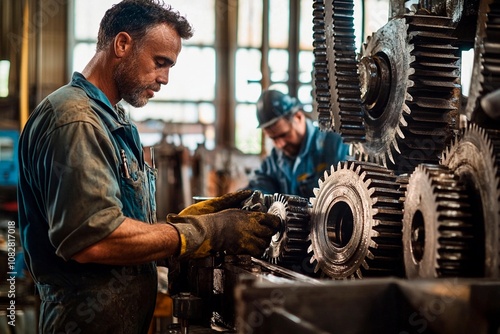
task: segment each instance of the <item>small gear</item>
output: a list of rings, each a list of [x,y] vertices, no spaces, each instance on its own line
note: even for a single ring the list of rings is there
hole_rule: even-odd
[[[444,166],[438,165],[419,165],[411,175],[407,188],[404,206],[403,227],[403,239],[405,271],[408,278],[468,277],[478,277],[482,275],[482,266],[478,258],[479,248],[482,238],[480,228],[474,222],[468,194],[465,186],[454,173]]]
[[[309,213],[309,203],[307,199],[296,196],[278,194],[274,194],[271,199],[269,208],[267,212],[274,214],[280,217],[282,223],[280,229],[272,238],[269,247],[266,249],[262,258],[268,262],[292,269],[300,268],[301,263],[303,262],[304,258],[308,257],[307,250],[310,243],[308,239],[310,214]]]
[[[477,219],[482,225],[484,230],[484,276],[490,278],[500,278],[500,272],[500,173],[499,169],[500,163],[500,130],[484,129],[470,122],[468,125],[450,146],[444,151],[441,164],[447,167],[460,177],[461,181],[465,183],[469,192],[470,201],[473,206],[475,215],[479,215]]]
[[[402,276],[402,210],[400,186],[394,173],[385,167],[370,162],[347,161],[339,163],[336,167],[332,166],[330,172],[326,171],[323,178],[319,180],[319,188],[314,189],[315,197],[311,199],[312,206],[311,219],[311,245],[308,251],[312,253],[311,263],[316,263],[315,271],[334,279],[361,278],[368,276]]]

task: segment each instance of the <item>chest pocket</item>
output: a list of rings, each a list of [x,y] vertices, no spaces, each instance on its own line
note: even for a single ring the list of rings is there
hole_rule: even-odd
[[[132,158],[128,167],[129,177],[127,177],[122,173],[120,180],[123,208],[122,210],[125,216],[146,222],[152,223],[156,223],[156,207],[155,194],[156,170],[151,168],[146,164],[142,170],[136,160]]]

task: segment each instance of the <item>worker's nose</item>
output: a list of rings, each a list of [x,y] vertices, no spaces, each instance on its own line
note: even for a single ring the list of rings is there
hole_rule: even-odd
[[[274,145],[277,147],[275,148],[282,149],[285,145],[286,147],[286,141],[282,138],[278,138],[274,140]]]
[[[161,72],[157,79],[157,82],[163,85],[166,85],[168,83],[169,77],[169,70],[168,68]]]

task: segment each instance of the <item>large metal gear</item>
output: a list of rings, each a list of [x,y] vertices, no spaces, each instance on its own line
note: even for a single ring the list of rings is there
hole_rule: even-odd
[[[308,251],[312,253],[311,263],[316,263],[315,271],[335,279],[358,278],[377,276],[402,275],[402,259],[401,255],[402,239],[402,208],[400,186],[394,173],[386,168],[376,164],[365,162],[348,161],[339,163],[336,167],[332,166],[330,171],[325,171],[324,177],[319,180],[319,188],[314,189],[315,197],[311,199],[312,206],[311,221],[311,245]]]
[[[445,150],[441,163],[451,169],[465,183],[469,190],[470,200],[474,208],[475,214],[479,216],[477,220],[484,228],[484,276],[491,278],[500,278],[500,272],[500,169],[500,130],[484,130],[477,125],[471,123],[451,145]]]
[[[280,265],[291,269],[299,268],[306,257],[308,257],[307,250],[310,243],[308,237],[310,230],[310,222],[309,203],[308,199],[296,196],[278,194],[274,194],[270,200],[270,205],[267,212],[274,214],[280,217],[282,223],[280,229],[272,238],[269,247],[264,251],[263,259],[271,263]]]
[[[315,60],[314,70],[319,127],[324,131],[335,131],[340,133],[346,142],[354,142],[363,141],[365,136],[363,114],[361,106],[359,81],[357,69],[353,14],[353,0],[314,0],[313,5],[313,40]]]
[[[474,221],[470,200],[465,186],[454,173],[444,166],[438,165],[418,165],[409,179],[405,200],[403,222],[403,239],[405,271],[408,278],[468,277],[480,277],[482,273],[482,266],[480,246],[483,239],[480,224]]]
[[[500,120],[496,117],[492,117],[481,105],[481,100],[488,94],[500,89],[500,47],[498,43],[500,36],[500,0],[482,0],[480,3],[477,24],[474,52],[474,60],[471,84],[465,112],[467,117],[483,128],[498,128],[500,125]]]
[[[397,147],[396,134],[397,130],[402,135],[400,127],[406,125],[402,117],[403,112],[410,114],[409,107],[404,103],[408,98],[407,93],[408,87],[414,84],[408,78],[413,71],[410,67],[411,58],[410,54],[412,47],[407,43],[406,34],[407,27],[406,20],[401,18],[391,20],[377,32],[367,38],[367,42],[363,45],[361,58],[359,63],[362,98],[366,115],[365,119],[366,125],[366,143],[355,143],[355,149],[360,155],[360,160],[371,161],[387,166],[387,159],[391,160],[394,165],[394,159],[391,152],[393,147]]]
[[[416,13],[392,20],[373,35],[364,46],[360,61],[360,74],[363,106],[365,110],[366,142],[355,144],[356,154],[360,160],[376,162],[393,169],[398,173],[409,173],[420,163],[437,163],[441,152],[454,136],[459,126],[458,108],[460,99],[459,70],[459,49],[451,45],[454,43],[452,22],[449,18],[431,15],[421,10]]]

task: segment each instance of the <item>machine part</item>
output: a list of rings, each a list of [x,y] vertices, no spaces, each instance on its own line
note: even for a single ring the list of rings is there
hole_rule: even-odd
[[[275,265],[252,257],[251,260],[252,264],[260,267],[261,269],[260,273],[262,274],[264,278],[270,281],[275,281],[277,277],[291,280],[299,282],[307,282],[313,284],[321,285],[322,283],[321,281],[314,278],[309,277],[295,271],[290,270],[281,266]]]
[[[236,319],[235,316],[235,308],[234,291],[236,286],[245,279],[256,278],[260,281],[287,283],[285,282],[305,282],[316,285],[322,285],[321,281],[281,266],[272,264],[266,261],[251,257],[247,255],[231,256],[225,255],[223,259],[223,263],[214,270],[213,286],[211,288],[205,285],[206,277],[200,276],[197,277],[198,283],[208,289],[204,294],[214,292],[214,297],[211,302],[205,298],[202,298],[204,308],[209,308],[208,312],[213,310],[212,327],[216,326],[220,329],[228,329],[224,332],[236,333],[234,331]]]
[[[362,143],[355,143],[354,149],[359,160],[376,162],[395,170],[398,174],[411,172],[419,163],[437,163],[441,152],[454,136],[459,127],[459,115],[458,111],[460,91],[459,78],[459,49],[451,45],[456,40],[452,36],[454,30],[450,18],[427,14],[421,10],[416,13],[392,20],[370,37],[364,45],[359,64],[363,106],[365,111],[366,141]]]
[[[403,248],[406,276],[411,279],[418,278],[461,277],[480,277],[482,273],[482,259],[478,258],[478,251],[483,239],[478,224],[474,222],[471,205],[465,184],[461,182],[457,176],[445,166],[437,165],[418,165],[410,177],[404,204],[403,229]]]
[[[281,218],[281,228],[272,238],[269,247],[264,251],[263,259],[273,264],[277,264],[289,268],[295,267],[301,264],[306,257],[308,257],[307,250],[310,243],[308,237],[310,230],[310,226],[309,222],[310,218],[308,200],[302,197],[278,194],[274,194],[269,208],[267,212],[277,215]]]
[[[364,141],[365,136],[364,123],[356,58],[353,16],[353,1],[347,0],[313,0],[313,41],[315,61],[314,68],[318,120],[320,128],[324,131],[334,131],[339,132],[347,143],[353,142]]]
[[[264,195],[261,191],[257,190],[255,190],[249,198],[245,200],[242,204],[242,209],[252,211],[267,212],[271,201],[270,199],[270,195]]]
[[[473,120],[475,123],[484,128],[498,128],[500,124],[498,120],[494,121],[491,116],[481,107],[481,101],[482,97],[500,88],[500,47],[498,43],[499,39],[500,17],[500,0],[481,0],[478,13],[476,35],[474,49],[474,62],[472,72],[472,78],[465,112],[468,119]]]
[[[359,64],[362,98],[366,114],[365,120],[366,124],[366,142],[354,144],[355,150],[360,154],[361,160],[375,162],[387,166],[387,156],[394,164],[394,159],[391,153],[391,146],[397,147],[396,136],[397,130],[402,137],[400,126],[406,125],[402,119],[403,112],[410,114],[409,107],[404,103],[408,98],[407,93],[408,87],[414,84],[408,78],[413,71],[410,67],[410,54],[411,48],[406,42],[407,26],[405,19],[393,19],[373,35],[368,37],[362,49],[362,54]]]
[[[481,100],[481,107],[484,111],[487,116],[496,121],[500,120],[500,89],[498,89],[484,96]]]
[[[180,334],[187,334],[189,331],[189,321],[198,317],[200,313],[201,309],[201,298],[193,296],[188,292],[181,292],[180,294],[172,297],[173,301],[173,316],[179,318],[180,328]]]
[[[371,276],[386,276],[390,275],[401,276],[403,267],[402,254],[402,208],[400,186],[394,173],[385,167],[370,162],[345,161],[338,164],[336,168],[332,166],[330,173],[326,170],[323,178],[319,180],[319,188],[314,188],[315,198],[311,198],[312,205],[311,222],[311,245],[308,251],[313,253],[311,263],[316,262],[315,272],[321,270],[322,274],[335,279],[360,278]]]
[[[293,333],[361,333],[365,334],[400,333],[440,334],[444,333],[465,334],[488,334],[497,333],[500,327],[498,294],[500,283],[495,281],[444,279],[424,280],[413,280],[386,278],[367,280],[330,281],[322,280],[323,285],[316,285],[300,282],[271,283],[254,278],[252,282],[249,278],[237,286],[235,290],[238,325],[236,333],[245,334]]]
[[[469,194],[475,215],[478,215],[477,221],[484,225],[484,276],[490,278],[500,278],[500,245],[498,241],[500,236],[500,173],[499,169],[500,163],[500,130],[485,130],[475,124],[470,123],[443,154],[442,164],[451,169],[465,183],[469,190]]]
[[[390,0],[389,3],[389,8],[390,18],[395,18],[401,16],[402,16],[407,13],[406,1],[396,0]]]

